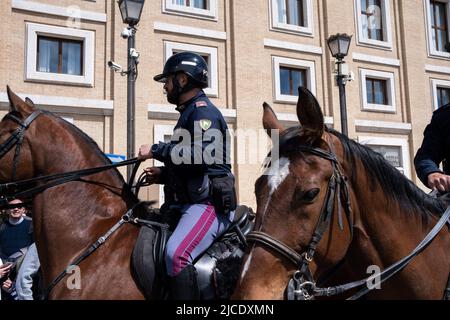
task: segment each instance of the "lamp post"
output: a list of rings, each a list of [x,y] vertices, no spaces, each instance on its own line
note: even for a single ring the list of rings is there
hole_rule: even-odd
[[[118,3],[123,22],[129,25],[122,32],[122,37],[128,40],[128,51],[127,55],[128,59],[127,71],[120,74],[127,74],[127,158],[129,159],[134,158],[135,148],[135,81],[137,77],[137,67],[139,55],[135,48],[135,35],[137,30],[135,27],[139,22],[145,0],[119,0]],[[127,181],[129,181],[132,172],[132,168],[128,165],[127,170]]]
[[[338,34],[330,36],[327,40],[327,43],[332,56],[336,59],[335,63],[337,67],[337,74],[336,78],[339,89],[340,108],[341,118],[341,130],[342,134],[348,136],[347,114],[346,105],[346,98],[345,85],[347,81],[351,80],[351,76],[349,76],[348,67],[343,59],[347,56],[351,41],[351,36],[344,34]]]

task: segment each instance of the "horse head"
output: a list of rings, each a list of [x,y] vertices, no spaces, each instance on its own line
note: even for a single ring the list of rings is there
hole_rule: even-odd
[[[0,168],[0,182],[29,178],[33,176],[32,156],[31,154],[30,141],[35,132],[35,127],[32,123],[37,116],[39,112],[34,106],[33,102],[28,97],[24,101],[7,86],[7,92],[10,104],[9,113],[0,121],[0,160],[2,164]]]
[[[287,284],[300,267],[301,260],[307,262],[309,281],[323,276],[344,257],[351,240],[348,224],[340,227],[345,230],[340,230],[339,224],[333,211],[337,210],[339,194],[337,192],[336,178],[341,179],[338,183],[343,183],[342,168],[333,157],[335,155],[342,156],[343,148],[329,149],[334,137],[330,135],[324,125],[324,118],[317,99],[307,89],[300,87],[297,108],[297,114],[300,126],[285,130],[268,104],[264,104],[263,126],[268,131],[275,129],[280,130],[279,159],[271,159],[270,168],[256,181],[255,190],[257,201],[257,211],[255,229],[260,241],[255,241],[244,263],[239,286],[234,297],[241,299],[284,299]],[[311,243],[318,247],[311,252]],[[328,219],[328,227],[322,223]],[[290,256],[290,249],[295,252]],[[334,193],[330,195],[332,186]]]

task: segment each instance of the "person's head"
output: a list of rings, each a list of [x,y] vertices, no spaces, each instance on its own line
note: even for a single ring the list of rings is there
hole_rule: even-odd
[[[26,214],[26,210],[25,206],[20,206],[22,207],[11,208],[13,209],[8,209],[7,211],[9,218],[10,218],[14,220],[18,220]],[[15,199],[11,201],[10,200],[9,204],[23,204],[23,201],[19,199]]]
[[[208,87],[208,67],[206,61],[198,54],[191,52],[180,52],[170,57],[165,64],[162,73],[154,77],[154,81],[162,82],[167,93],[167,98],[170,103],[178,105],[185,101],[180,101],[180,97],[189,93],[192,91],[196,91]]]

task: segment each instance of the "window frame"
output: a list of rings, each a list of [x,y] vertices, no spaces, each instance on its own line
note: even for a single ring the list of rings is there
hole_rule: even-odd
[[[298,100],[298,95],[285,95],[281,94],[280,68],[281,66],[298,69],[302,69],[306,70],[306,81],[307,87],[315,96],[316,92],[316,83],[315,66],[315,62],[311,61],[302,60],[282,57],[276,56],[272,56],[274,86],[275,102],[285,103],[296,104]]]
[[[362,111],[369,111],[391,113],[396,113],[396,103],[395,80],[394,73],[392,72],[379,71],[364,69],[360,69],[361,96],[362,98]],[[367,96],[366,82],[366,78],[371,78],[383,80],[387,80],[387,95],[388,103],[387,105],[381,104],[374,104],[368,103]]]
[[[439,108],[438,104],[437,89],[438,87],[442,88],[446,88],[450,89],[450,81],[446,80],[436,79],[431,79],[432,93],[432,101],[433,111],[438,109]]]
[[[376,137],[376,136],[358,136],[358,142],[369,147],[373,145],[390,147],[388,146],[400,147],[402,159],[402,167],[397,167],[402,169],[404,174],[407,178],[411,179],[411,171],[410,156],[408,140],[409,139],[403,138]]]
[[[393,49],[392,32],[391,7],[391,0],[381,0],[381,8],[383,35],[384,41],[366,38],[363,33],[362,24],[361,4],[360,1],[362,0],[355,0],[355,10],[357,30],[357,43],[358,45],[374,47],[380,49],[391,50]]]
[[[437,58],[450,59],[450,52],[439,51],[435,48],[435,44],[433,40],[432,33],[433,35],[431,12],[431,5],[430,0],[422,0],[424,1],[426,21],[427,37],[427,43],[428,53],[429,57]],[[437,2],[441,2],[446,3],[447,25],[447,35],[450,42],[450,0],[436,0]]]
[[[201,55],[209,55],[208,68],[208,75],[209,79],[210,87],[203,89],[206,95],[210,97],[215,97],[215,98],[219,96],[218,91],[218,49],[214,47],[203,46],[169,41],[164,41],[164,62],[168,60],[172,55],[174,51],[189,51],[197,53]]]
[[[28,22],[26,25],[27,35],[25,61],[26,59],[25,72],[25,81],[43,82],[48,83],[76,85],[93,87],[94,83],[95,47],[95,32],[93,31],[53,26]],[[83,57],[83,66],[82,64],[83,75],[74,75],[59,73],[41,72],[37,70],[37,60],[38,36],[53,38],[60,40],[70,40],[81,41],[83,45],[82,53]]]
[[[163,6],[162,11],[164,13],[192,17],[209,20],[218,21],[218,7],[217,0],[206,0],[208,4],[209,9],[201,9],[193,7],[183,5],[173,4],[171,0],[163,0],[162,3]]]
[[[299,26],[278,21],[278,5],[277,0],[270,0],[270,16],[271,14],[270,22],[271,20],[270,30],[297,34],[314,37],[313,12],[313,4],[312,0],[303,0],[303,15],[302,19],[306,26]]]

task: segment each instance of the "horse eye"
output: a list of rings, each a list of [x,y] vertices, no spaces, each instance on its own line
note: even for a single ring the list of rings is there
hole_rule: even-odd
[[[313,188],[315,189],[308,190],[308,191],[304,193],[303,200],[305,202],[312,202],[318,194],[319,194],[320,190],[319,188]]]
[[[296,191],[292,200],[291,205],[294,209],[295,208],[301,205],[308,205],[313,203],[318,194],[319,194],[320,190],[319,188],[315,188],[307,191],[303,191],[297,190]]]

